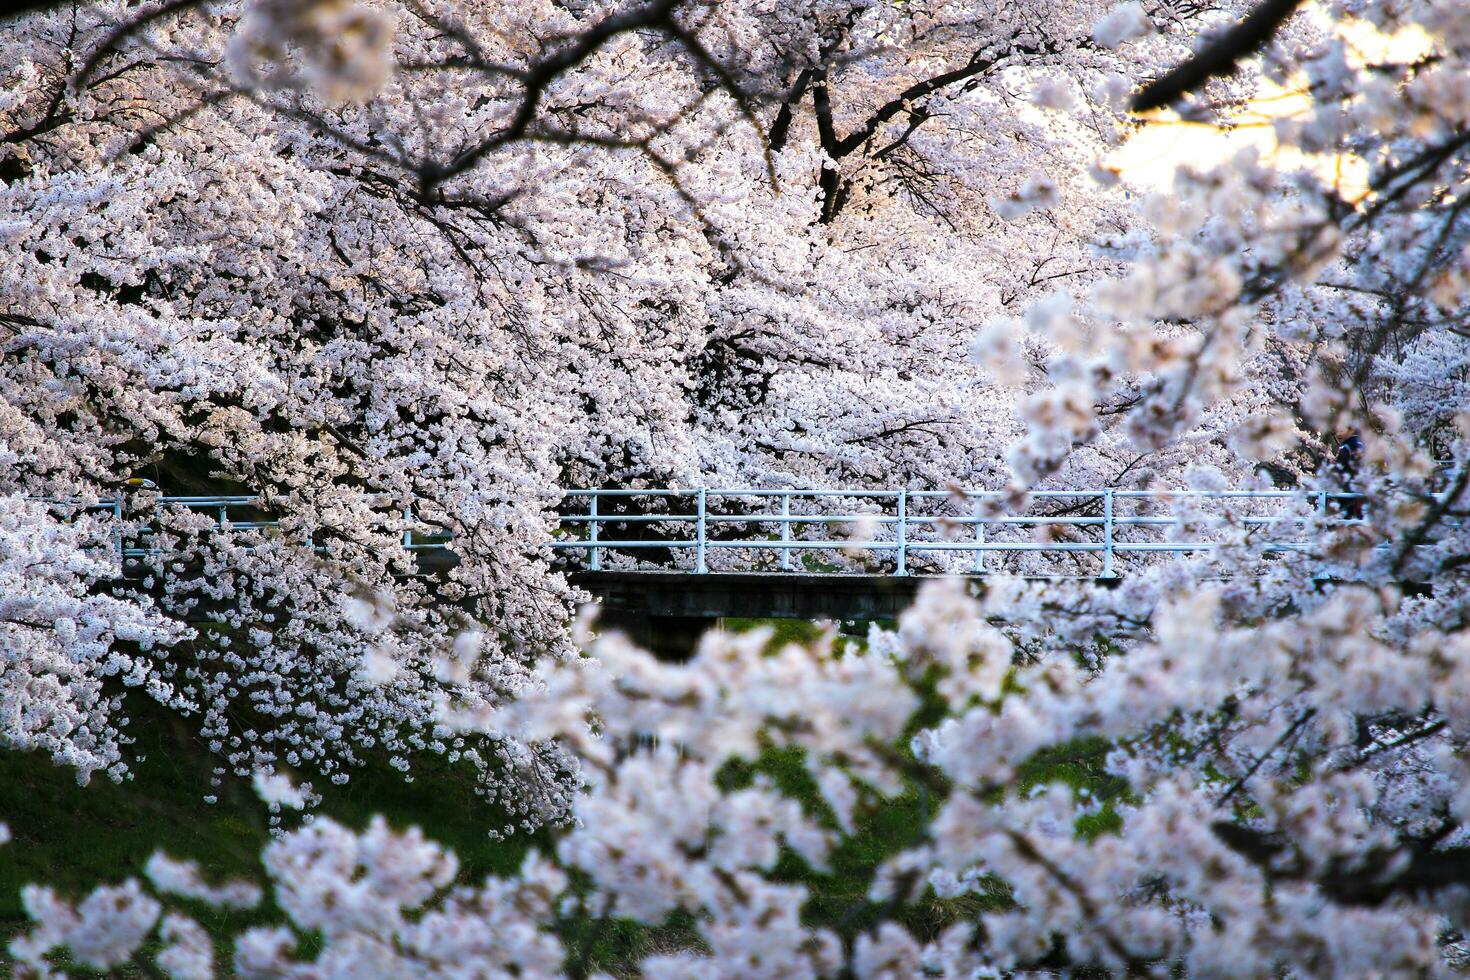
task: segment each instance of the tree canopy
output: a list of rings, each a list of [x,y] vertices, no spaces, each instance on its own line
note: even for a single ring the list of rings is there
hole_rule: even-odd
[[[454,857],[421,835],[293,821],[264,857],[285,923],[241,932],[230,955],[243,975],[591,975],[594,967],[567,922],[682,923],[689,942],[640,963],[644,976],[972,976],[1021,971],[1339,976],[1440,974],[1460,963],[1468,864],[1464,697],[1467,680],[1467,193],[1470,15],[1454,0],[1393,4],[993,2],[189,2],[40,5],[0,35],[0,746],[46,752],[79,773],[126,777],[128,703],[142,696],[189,720],[227,777],[251,778],[274,809],[312,806],[311,781],[345,781],[366,752],[386,751],[407,773],[424,754],[467,768],[514,822],[496,834],[558,828],[517,877],[455,888]],[[1363,505],[1286,514],[1307,543],[1283,555],[1246,505],[1179,506],[1178,527],[1208,526],[1223,546],[1192,559],[1144,561],[1120,585],[938,582],[893,629],[767,652],[756,638],[709,637],[688,665],[666,665],[572,618],[579,599],[545,545],[565,488],[728,484],[781,488],[995,487],[1020,509],[1051,486],[1352,489]],[[36,927],[11,953],[38,974],[58,948],[100,970],[129,959],[157,926],[173,976],[209,976],[213,942],[174,900],[254,904],[160,854],[148,875],[73,903],[38,884],[26,896]],[[1300,169],[1254,154],[1185,163],[1169,189],[1132,189],[1107,158],[1142,122],[1132,105],[1226,127],[1266,81],[1307,95],[1309,108],[1274,125]],[[924,800],[914,839],[876,863],[861,916],[822,921],[806,886],[886,802]],[[186,510],[154,515],[160,493],[255,493],[279,527],[235,532]],[[422,523],[451,536],[458,566],[426,578],[397,542]],[[123,579],[112,535],[147,528],[158,550]],[[1349,160],[1369,175],[1358,193],[1333,174]],[[944,909],[927,932],[913,911]]]

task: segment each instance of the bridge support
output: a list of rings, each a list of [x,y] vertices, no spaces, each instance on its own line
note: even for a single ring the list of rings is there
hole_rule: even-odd
[[[606,627],[623,630],[629,637],[662,658],[685,659],[692,653],[700,635],[724,617],[849,620],[893,620],[909,605],[925,576],[854,575],[844,574],[636,572],[587,571],[570,574],[570,582],[594,595],[602,609],[599,621]]]
[[[702,635],[718,624],[718,618],[695,616],[656,616],[643,613],[604,608],[598,619],[599,629],[619,631],[627,635],[630,640],[662,660],[673,661],[687,660],[694,652]]]
[[[681,571],[583,572],[569,574],[569,582],[593,594],[605,610],[639,613],[655,617],[756,617],[845,620],[872,620],[893,619],[911,603],[918,588],[929,576],[897,576],[877,574],[733,573],[693,574]]]

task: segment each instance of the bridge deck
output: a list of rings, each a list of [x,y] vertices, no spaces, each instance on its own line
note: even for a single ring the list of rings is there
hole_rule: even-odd
[[[912,600],[917,588],[931,576],[898,577],[881,574],[789,573],[736,572],[695,575],[679,571],[582,571],[569,575],[571,583],[597,596],[605,609],[657,617],[756,617],[864,620],[895,618]]]

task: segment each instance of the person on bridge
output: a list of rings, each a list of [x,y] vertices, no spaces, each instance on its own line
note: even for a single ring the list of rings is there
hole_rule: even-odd
[[[1341,493],[1359,493],[1358,476],[1364,444],[1360,435],[1354,431],[1339,432],[1332,471]],[[1355,497],[1350,499],[1336,501],[1336,509],[1348,520],[1361,520],[1363,513],[1363,500]]]

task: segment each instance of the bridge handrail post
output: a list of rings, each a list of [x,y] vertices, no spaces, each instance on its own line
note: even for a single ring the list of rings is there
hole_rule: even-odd
[[[1103,490],[1104,528],[1104,543],[1103,578],[1114,578],[1114,533],[1113,510],[1113,488]]]
[[[707,574],[706,557],[706,488],[700,487],[697,494],[696,567],[696,574]]]
[[[781,539],[783,546],[781,550],[781,569],[787,571],[791,570],[791,550],[789,546],[791,541],[790,523],[789,519],[790,513],[790,493],[783,493],[781,500]]]
[[[975,527],[975,546],[973,562],[973,571],[978,574],[983,574],[985,570],[985,532],[983,520],[983,498],[976,496],[973,512]]]
[[[895,576],[906,576],[908,573],[906,565],[907,551],[907,489],[898,491],[897,514],[897,564]]]
[[[597,546],[600,530],[600,522],[598,508],[599,494],[595,491],[590,495],[589,516],[589,530],[590,552],[589,569],[595,571],[600,570],[601,566],[600,557],[601,549]]]

